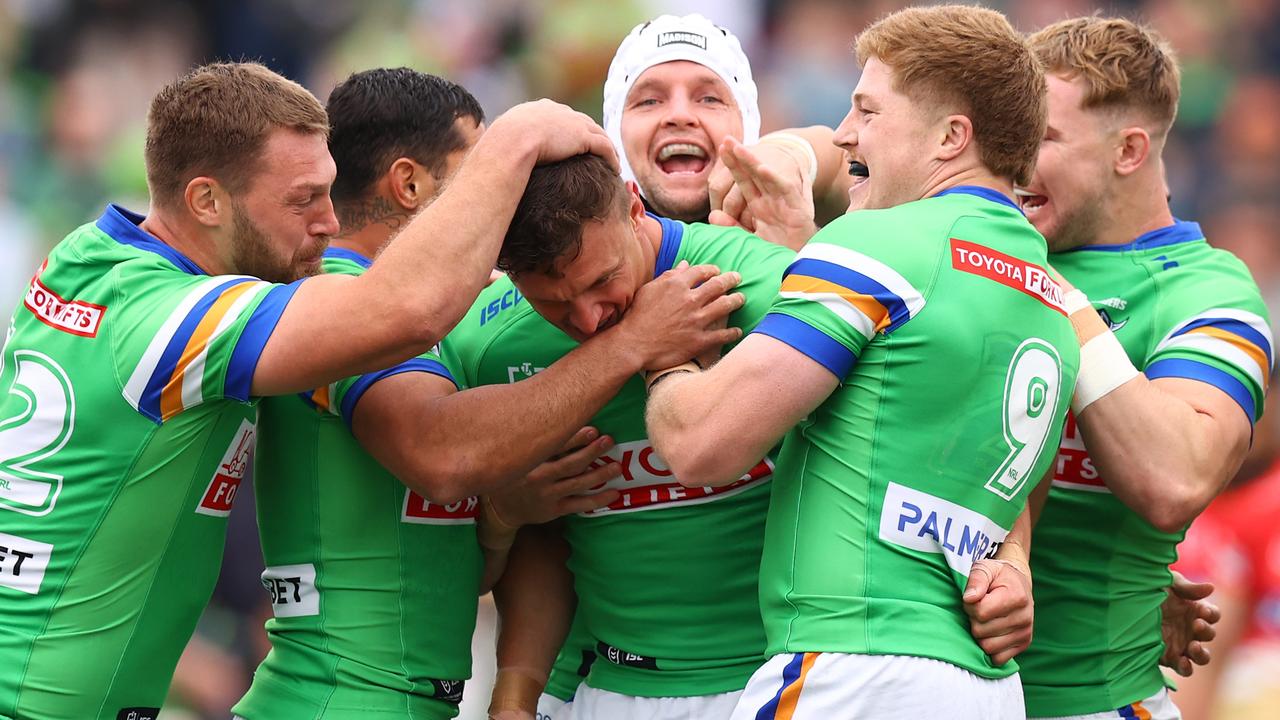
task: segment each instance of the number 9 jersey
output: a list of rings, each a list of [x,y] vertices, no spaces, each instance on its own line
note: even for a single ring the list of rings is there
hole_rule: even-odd
[[[908,655],[945,661],[987,678],[1007,677],[1018,670],[1014,662],[995,667],[972,638],[960,598],[973,562],[993,555],[1054,459],[1078,366],[1077,340],[1063,309],[1060,288],[1046,274],[1046,243],[1007,197],[986,188],[957,187],[933,197],[883,210],[856,211],[820,231],[786,271],[779,298],[755,331],[782,340],[826,367],[842,381],[835,391],[785,437],[777,465],[767,526],[760,589],[770,655],[793,652]]]

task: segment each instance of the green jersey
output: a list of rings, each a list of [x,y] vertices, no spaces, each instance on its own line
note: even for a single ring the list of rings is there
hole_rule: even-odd
[[[155,718],[179,657],[211,593],[220,565],[226,522],[256,437],[256,406],[250,400],[251,381],[261,351],[296,288],[239,276],[209,277],[189,259],[138,227],[143,218],[111,205],[95,223],[82,226],[58,244],[31,281],[23,305],[16,310],[0,362],[0,613],[0,716],[31,718]]]
[[[1015,663],[995,666],[972,638],[961,597],[972,563],[993,554],[1025,504],[1026,495],[1051,466],[1079,364],[1075,335],[1061,305],[1061,290],[1045,273],[1046,243],[1008,198],[993,190],[959,186],[927,199],[888,209],[850,213],[818,232],[788,269],[778,301],[754,332],[777,338],[820,363],[840,379],[840,386],[784,439],[770,506],[760,584],[770,654],[813,651],[920,656],[946,661],[985,677],[1005,677],[1016,671]]]
[[[576,614],[561,650],[557,656],[543,692],[562,701],[570,701],[574,696],[579,686],[588,674],[597,657],[596,644],[591,638],[580,615]]]
[[[764,639],[755,592],[772,467],[766,459],[733,484],[720,488],[684,488],[649,444],[644,423],[646,392],[638,375],[590,422],[617,443],[600,461],[620,464],[622,473],[608,484],[622,494],[613,504],[593,513],[565,518],[580,615],[599,654],[586,679],[592,687],[634,696],[659,697],[697,696],[741,689],[763,660]],[[514,382],[550,365],[575,347],[574,341],[534,312],[505,278],[491,285],[442,346],[446,363],[465,386]],[[655,277],[682,260],[741,272],[746,305],[730,316],[729,323],[748,330],[761,317],[775,295],[782,271],[794,253],[738,230],[662,220],[662,239],[654,273]]]
[[[475,497],[442,507],[408,489],[366,452],[350,433],[350,421],[361,396],[380,379],[407,372],[432,373],[453,380],[436,355],[430,353],[385,370],[340,381],[304,396],[272,398],[262,402],[259,427],[264,440],[256,455],[255,488],[265,567],[262,581],[272,602],[274,617],[265,624],[273,647],[256,672],[251,689],[234,711],[246,719],[345,716],[396,718],[451,718],[456,716],[464,679],[470,676],[471,643],[483,563],[474,528],[479,505]],[[331,248],[325,254],[324,272],[357,275],[371,263],[350,250]]]
[[[1033,534],[1032,567],[1035,580],[1035,637],[1031,647],[1019,657],[1028,715],[1041,717],[1098,712],[1120,707],[1152,695],[1163,686],[1160,606],[1171,579],[1168,569],[1184,533],[1162,533],[1109,493],[1070,416],[1061,443],[1050,498]],[[1207,382],[1233,397],[1252,422],[1260,415],[1272,354],[1266,308],[1247,268],[1231,254],[1208,246],[1197,223],[1179,222],[1120,246],[1090,246],[1052,256],[1052,265],[1090,297],[1132,361],[1148,378],[1179,377]]]

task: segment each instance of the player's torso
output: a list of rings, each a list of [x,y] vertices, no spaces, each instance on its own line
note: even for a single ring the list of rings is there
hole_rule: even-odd
[[[876,334],[839,388],[787,436],[779,459],[762,572],[762,598],[772,652],[828,651],[917,655],[945,660],[990,677],[1012,672],[1012,665],[994,669],[969,634],[960,598],[972,562],[993,554],[1024,505],[1028,490],[1050,465],[1078,362],[1072,330],[1060,306],[1060,289],[1046,275],[1044,241],[1012,206],[979,199],[935,198],[858,220],[852,235],[827,235],[844,248],[859,250],[857,233],[882,231],[895,238],[893,269],[924,302],[910,320],[889,334]]]
[[[148,340],[178,301],[166,279],[181,272],[163,260],[121,245],[87,225],[59,244],[30,286],[0,360],[0,584],[0,654],[9,670],[0,675],[0,713],[37,717],[110,717],[132,710],[151,718],[164,697],[171,671],[211,591],[222,552],[226,521],[255,440],[256,411],[250,404],[208,402],[158,424],[131,405],[180,406],[185,401],[155,387],[131,386],[132,372],[147,362]]]
[[[565,532],[572,549],[571,565],[579,598],[578,611],[600,651],[589,681],[595,687],[641,696],[698,695],[740,689],[761,661],[764,643],[756,592],[764,520],[768,501],[769,461],[764,460],[738,482],[722,488],[685,488],[676,481],[664,460],[654,452],[644,427],[645,390],[638,375],[590,423],[617,443],[596,462],[620,464],[621,475],[607,484],[622,494],[610,507],[588,514],[566,518]],[[575,347],[575,342],[537,315],[505,280],[486,291],[460,327],[470,322],[481,339],[467,339],[462,354],[479,362],[467,370],[465,384],[513,383],[543,370]],[[731,318],[731,324],[753,326],[772,300],[790,253],[773,247],[720,243],[718,237],[701,238],[701,226],[685,226],[688,233],[665,259],[667,268],[684,259],[693,264],[713,261],[725,271],[757,261],[743,269],[747,307]],[[503,324],[481,331],[480,322]]]

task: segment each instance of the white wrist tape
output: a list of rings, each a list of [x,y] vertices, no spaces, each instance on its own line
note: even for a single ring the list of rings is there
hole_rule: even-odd
[[[1092,309],[1092,303],[1084,293],[1077,289],[1072,289],[1063,296],[1063,303],[1064,309],[1068,316],[1072,315],[1079,310],[1088,309]]]
[[[1093,338],[1080,349],[1080,367],[1071,407],[1077,417],[1088,406],[1138,375],[1139,371],[1133,364],[1112,331],[1106,331]]]
[[[807,174],[811,187],[816,180],[818,168],[818,161],[814,150],[810,142],[799,136],[792,133],[776,132],[768,135],[761,139],[762,143],[768,142],[796,148],[807,158],[808,165]]]

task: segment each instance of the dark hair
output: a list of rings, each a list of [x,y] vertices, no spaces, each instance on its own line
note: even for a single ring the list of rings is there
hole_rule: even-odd
[[[484,114],[476,99],[462,86],[441,78],[402,67],[393,69],[380,68],[355,73],[333,89],[326,105],[330,125],[329,148],[337,167],[337,177],[331,192],[334,202],[364,198],[377,179],[397,157],[408,157],[423,165],[439,180],[449,154],[463,147],[465,142],[454,126],[455,119],[466,116],[483,123]]]
[[[582,226],[587,222],[607,219],[611,213],[625,213],[628,193],[616,170],[603,158],[589,153],[540,166],[534,169],[509,227],[497,260],[498,268],[510,274],[533,272],[558,276],[563,262],[571,262],[581,251]]]
[[[211,63],[195,69],[163,88],[152,100],[148,114],[145,147],[146,174],[154,204],[169,207],[181,197],[188,182],[203,174],[221,181],[231,193],[242,192],[258,169],[258,158],[270,133],[281,127],[298,132],[323,135],[328,129],[325,113],[318,100],[308,90],[257,63]]]

